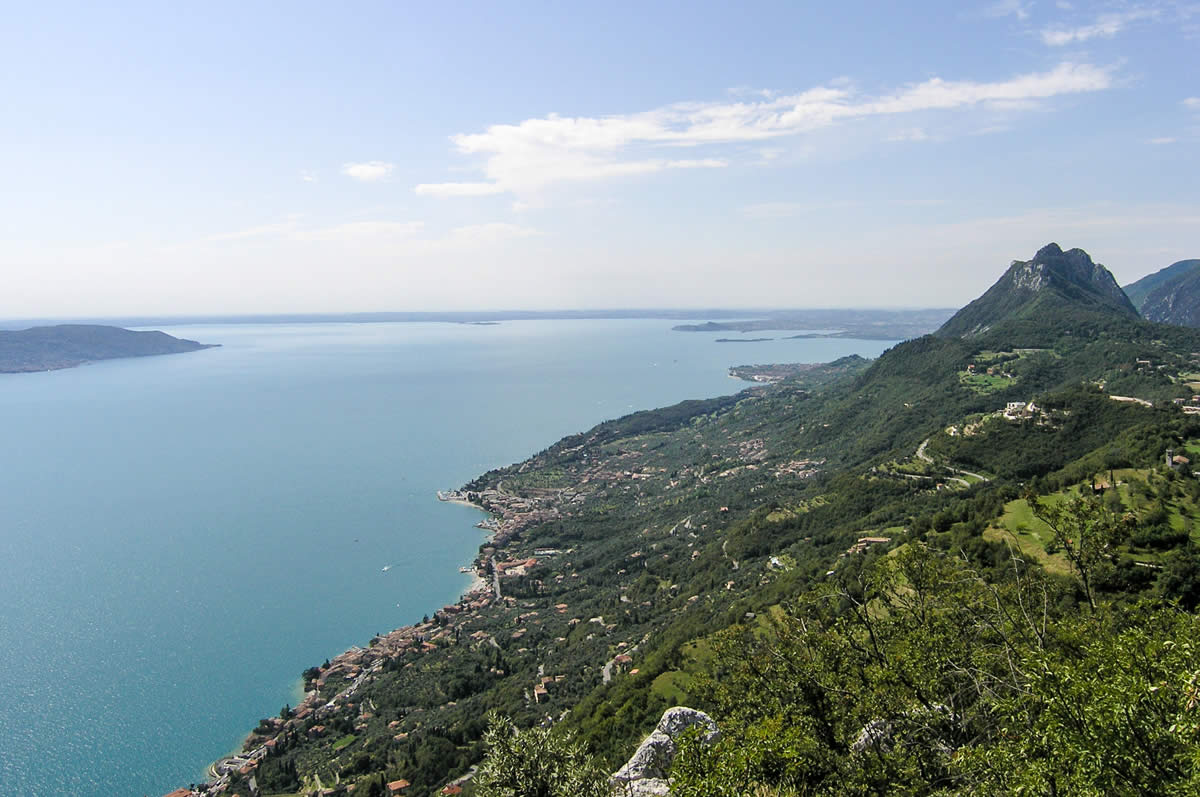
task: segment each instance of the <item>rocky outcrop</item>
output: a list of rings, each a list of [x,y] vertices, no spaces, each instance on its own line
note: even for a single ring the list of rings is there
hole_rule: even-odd
[[[1050,243],[1038,251],[1031,261],[1015,261],[991,288],[958,312],[935,333],[945,337],[969,337],[983,334],[1003,323],[1082,312],[1110,316],[1136,318],[1138,313],[1108,270],[1096,262],[1082,249],[1063,250],[1056,243]]]
[[[611,776],[610,781],[617,795],[669,795],[670,789],[667,774],[677,750],[676,739],[691,728],[698,728],[702,741],[707,744],[716,742],[721,737],[715,722],[704,712],[685,707],[675,707],[665,711],[654,731],[641,744],[627,763]]]
[[[1150,295],[1169,285],[1177,283],[1200,270],[1200,259],[1189,259],[1176,262],[1162,269],[1123,287],[1123,289],[1130,300],[1143,316],[1149,320],[1158,320],[1147,315],[1145,306]]]

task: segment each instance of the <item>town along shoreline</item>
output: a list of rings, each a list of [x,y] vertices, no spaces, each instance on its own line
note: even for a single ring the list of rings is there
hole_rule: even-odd
[[[438,491],[438,501],[469,506],[488,514],[475,526],[489,533],[471,564],[459,569],[475,576],[457,602],[442,607],[421,621],[372,638],[366,647],[355,646],[317,666],[304,670],[302,681],[303,697],[299,704],[276,717],[266,718],[244,739],[240,752],[224,756],[207,767],[209,781],[192,794],[220,794],[226,789],[234,776],[252,777],[261,762],[298,735],[313,738],[324,735],[334,718],[355,712],[356,730],[374,716],[369,705],[356,704],[356,695],[390,663],[406,656],[419,656],[459,642],[459,628],[485,608],[497,602],[515,603],[515,599],[502,596],[501,581],[504,576],[523,576],[539,562],[537,556],[511,561],[505,554],[506,544],[518,540],[523,529],[556,516],[556,508],[541,506],[540,500],[505,493],[502,488],[477,491]],[[547,550],[544,555],[558,554]]]

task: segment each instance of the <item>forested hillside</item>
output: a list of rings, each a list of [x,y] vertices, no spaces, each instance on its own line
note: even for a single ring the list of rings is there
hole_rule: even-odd
[[[1010,269],[986,302],[949,321],[941,333],[901,343],[872,363],[850,360],[794,374],[733,396],[633,414],[565,439],[521,463],[482,475],[457,494],[492,513],[494,534],[475,564],[488,585],[415,627],[392,632],[305,673],[309,694],[302,705],[262,722],[246,749],[264,753],[231,769],[225,787],[239,790],[251,775],[267,794],[330,789],[377,795],[403,779],[406,794],[521,794],[493,775],[502,767],[517,782],[537,770],[614,771],[671,705],[686,704],[712,713],[724,735],[717,744],[686,743],[670,772],[677,794],[1194,794],[1200,750],[1200,656],[1192,611],[1200,600],[1200,486],[1191,465],[1200,452],[1200,331],[1140,321],[1103,268],[1055,246],[1030,262],[1066,266],[1083,281],[1062,289],[1053,273],[1032,281],[1052,288],[1053,314],[1030,312],[1029,279],[1016,286]],[[466,776],[484,758],[489,711],[504,716],[482,784]],[[510,746],[508,723],[548,730]],[[576,778],[572,793],[606,793],[599,781]]]
[[[37,327],[19,331],[0,331],[0,373],[43,371],[67,368],[99,360],[187,352],[211,347],[211,345],[174,337],[160,331],[135,331],[105,325],[65,324],[53,326]]]

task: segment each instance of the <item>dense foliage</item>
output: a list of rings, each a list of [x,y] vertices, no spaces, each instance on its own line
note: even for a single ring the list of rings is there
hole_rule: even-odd
[[[764,627],[736,627],[720,635],[711,690],[725,738],[712,749],[691,743],[675,765],[676,795],[746,795],[765,785],[782,794],[1193,794],[1200,785],[1200,647],[1196,643],[1200,622],[1172,605],[1146,601],[1130,611],[1070,605],[1069,589],[1015,559],[999,584],[987,579],[962,560],[911,545],[873,563],[856,580],[821,586],[803,595]]]

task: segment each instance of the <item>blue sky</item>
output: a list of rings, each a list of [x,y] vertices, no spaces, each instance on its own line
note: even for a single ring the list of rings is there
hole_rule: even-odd
[[[1200,2],[980,2],[977,3],[408,3],[10,4],[0,34],[0,317],[143,314],[538,308],[956,306],[983,291],[1011,260],[1027,258],[1048,240],[1086,249],[1124,283],[1186,257],[1199,257]]]

